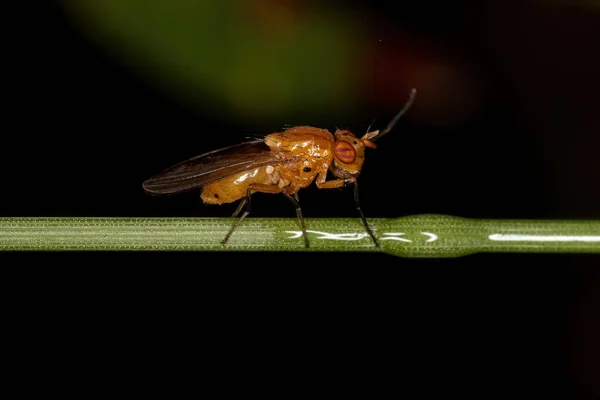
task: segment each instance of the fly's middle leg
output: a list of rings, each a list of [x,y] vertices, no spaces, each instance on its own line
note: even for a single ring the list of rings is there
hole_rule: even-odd
[[[246,195],[237,208],[232,217],[237,217],[240,212],[245,206],[245,210],[234,224],[221,242],[222,245],[225,245],[228,241],[233,232],[251,212],[251,197],[254,192],[270,193],[274,194],[282,192],[278,186],[261,184],[252,184],[247,187]]]
[[[309,242],[304,219],[302,213],[297,191],[293,196],[289,194],[285,187],[282,192],[294,205],[296,209],[297,218],[300,220],[305,246],[307,248],[309,248]]]

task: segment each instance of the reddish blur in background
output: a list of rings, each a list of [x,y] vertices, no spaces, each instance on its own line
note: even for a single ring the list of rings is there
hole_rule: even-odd
[[[600,219],[600,56],[600,2],[589,0],[454,1],[450,2],[408,1],[224,0],[67,0],[6,11],[4,17],[11,30],[9,46],[4,49],[5,79],[2,216],[229,216],[236,206],[202,207],[197,193],[165,198],[148,197],[141,189],[142,180],[179,161],[291,125],[349,128],[358,133],[384,126],[406,101],[410,88],[418,89],[415,105],[397,127],[369,153],[360,179],[362,208],[369,217],[391,217],[423,213],[441,213],[468,217]],[[102,293],[95,279],[126,300],[132,291],[149,300],[155,292],[168,291],[182,303],[199,306],[194,281],[220,306],[240,293],[263,311],[262,319],[236,303],[226,311],[243,320],[280,321],[284,332],[298,321],[319,333],[334,351],[336,363],[353,365],[353,357],[362,357],[355,370],[364,377],[366,365],[377,365],[375,374],[399,395],[414,389],[439,393],[524,394],[537,397],[600,399],[600,258],[580,255],[478,255],[455,260],[424,261],[402,260],[382,255],[248,254],[108,255],[0,255],[15,266],[26,260],[45,265],[48,258],[63,263],[99,260],[105,268],[82,265],[88,275],[76,267],[35,273],[35,279],[72,280],[72,273],[87,282],[81,292]],[[326,192],[309,187],[300,195],[306,217],[355,217],[350,190]],[[254,216],[295,217],[284,197],[264,195],[253,201]],[[176,262],[192,268],[174,273],[160,269]],[[117,260],[126,262],[132,269],[116,269]],[[284,361],[297,357],[290,349]]]

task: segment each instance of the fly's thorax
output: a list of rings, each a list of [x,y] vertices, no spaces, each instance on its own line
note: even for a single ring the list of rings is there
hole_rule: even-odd
[[[346,178],[357,177],[359,174],[364,162],[365,153],[364,146],[361,140],[354,135],[350,130],[337,130],[335,134],[336,141],[333,147],[333,162],[331,166],[331,172],[339,178]]]
[[[302,156],[304,157],[299,157],[292,161],[285,163],[279,164],[276,168],[282,180],[289,181],[293,187],[302,188],[309,186],[320,172],[327,170],[327,163],[309,156]]]
[[[270,134],[265,137],[265,143],[270,147],[272,151],[279,151],[288,152],[294,154],[313,154],[323,157],[334,141],[333,137],[330,132],[324,129],[306,126],[293,127],[281,132]]]
[[[333,162],[333,146],[335,142],[334,136],[327,130],[308,126],[296,126],[282,132],[270,134],[265,137],[265,142],[272,151],[281,155],[282,162],[273,164],[274,172],[269,173],[278,186],[288,185],[292,188],[303,188],[309,186],[320,172],[326,172],[328,168]]]

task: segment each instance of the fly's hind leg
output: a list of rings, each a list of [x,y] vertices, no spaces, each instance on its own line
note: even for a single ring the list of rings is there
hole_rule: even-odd
[[[309,248],[309,242],[306,230],[305,222],[302,213],[299,201],[298,194],[290,195],[286,188],[282,189],[277,186],[261,184],[248,185],[247,193],[243,200],[240,203],[231,217],[237,217],[244,207],[245,205],[245,210],[231,228],[220,244],[225,245],[234,231],[251,212],[251,197],[253,193],[257,192],[277,194],[278,193],[282,193],[292,202],[296,209],[297,216],[300,221],[305,245],[306,248]]]
[[[233,218],[237,217],[246,204],[247,202],[249,205],[249,195],[247,194],[242,201],[241,200],[238,206],[232,215],[232,219]],[[249,206],[248,207],[249,209]]]
[[[222,246],[226,244],[233,232],[250,213],[251,211],[251,197],[254,192],[270,193],[274,194],[282,192],[278,186],[261,184],[252,184],[248,186],[245,198],[241,201],[237,208],[232,217],[237,217],[245,205],[245,210],[235,223],[233,225],[225,237],[221,242]]]

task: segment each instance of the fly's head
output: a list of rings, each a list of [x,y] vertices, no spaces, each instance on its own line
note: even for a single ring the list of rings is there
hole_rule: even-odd
[[[374,141],[379,139],[392,130],[392,129],[398,121],[409,109],[413,103],[416,95],[416,89],[412,89],[408,100],[402,109],[389,123],[382,131],[377,130],[368,132],[359,139],[353,133],[348,130],[336,130],[335,135],[335,142],[333,152],[333,162],[331,168],[332,173],[340,179],[357,178],[364,163],[365,147],[373,148],[377,147]]]
[[[377,135],[379,131],[369,132],[359,139],[351,131],[337,129],[334,135],[336,139],[333,149],[333,163],[331,167],[332,173],[339,178],[347,179],[348,178],[357,178],[364,163],[365,153],[365,147],[375,148],[377,146],[369,140]]]

